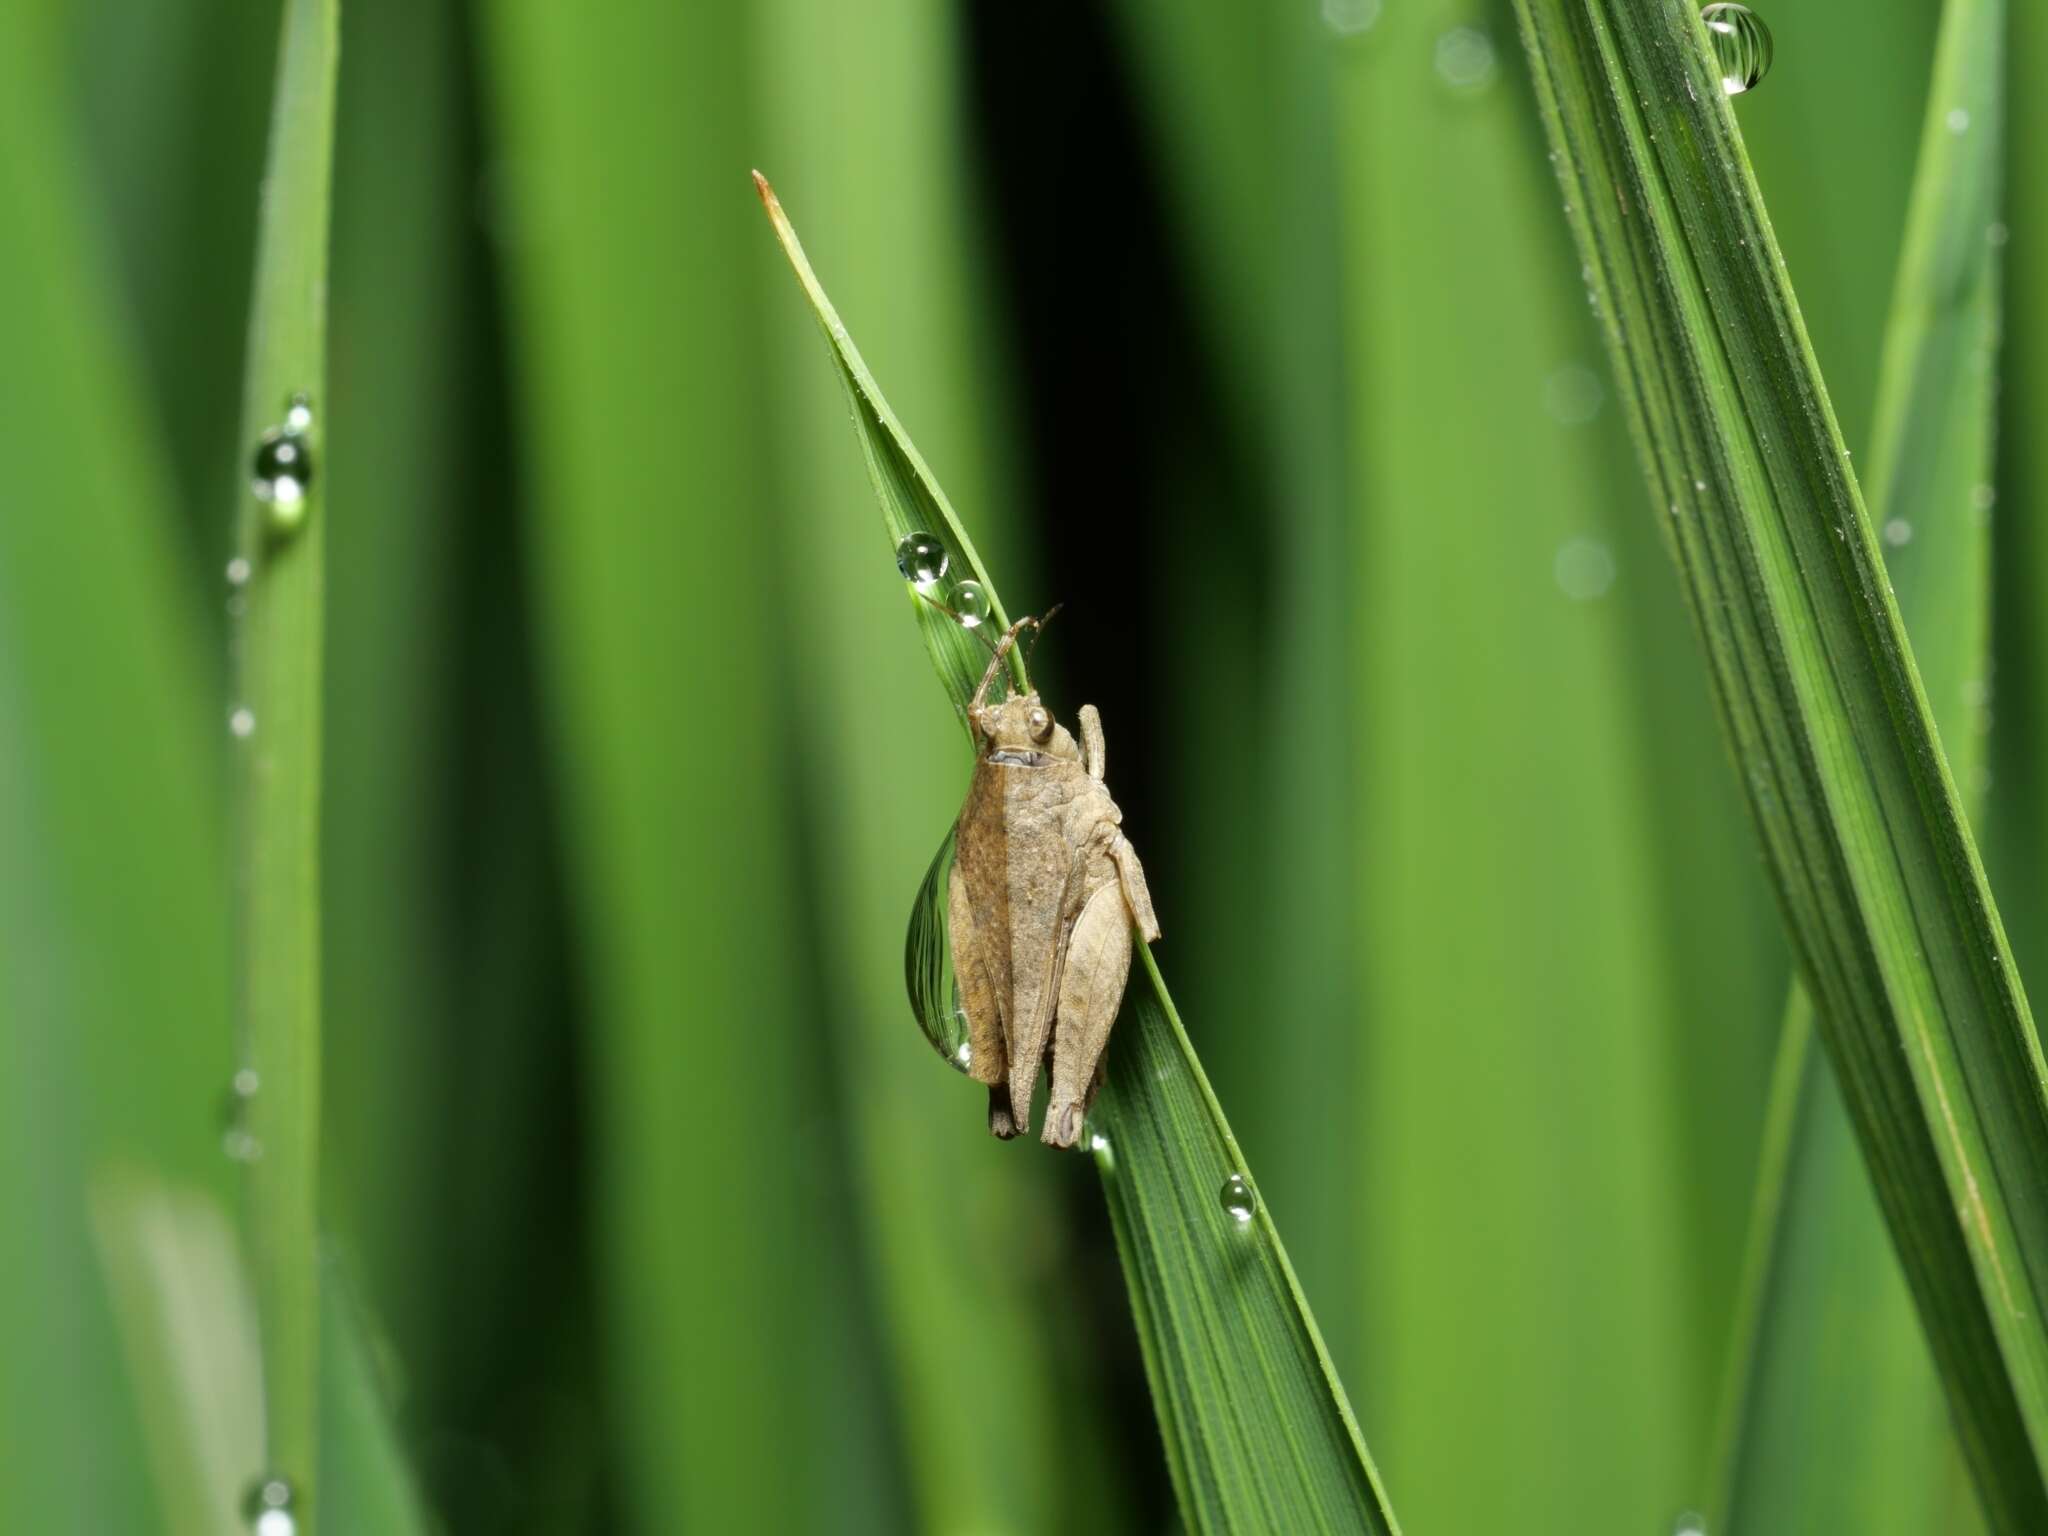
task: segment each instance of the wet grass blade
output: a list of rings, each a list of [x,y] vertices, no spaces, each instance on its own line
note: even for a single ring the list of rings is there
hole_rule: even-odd
[[[1763,1158],[1754,1217],[1749,1283],[1725,1407],[1715,1527],[1758,1533],[1857,1528],[1864,1531],[1954,1529],[1970,1517],[1952,1477],[1953,1450],[1933,1370],[1834,1080],[1816,1057],[1811,1003],[1797,988],[1789,1004],[1769,1120],[1780,1153]],[[2003,0],[1948,0],[1934,64],[1916,177],[1883,352],[1868,475],[1869,502],[1940,736],[1973,821],[1981,810],[1988,691],[1990,508],[1998,319],[1997,249],[1992,237],[2002,153]]]
[[[1091,1118],[1091,1144],[1110,1204],[1166,1452],[1183,1516],[1195,1530],[1394,1531],[1398,1528],[1266,1205],[1255,1198],[1242,1220],[1224,1207],[1224,1180],[1250,1174],[1147,950],[1107,1060],[1105,1089]],[[756,176],[770,219],[824,330],[862,442],[890,543],[915,530],[934,533],[948,544],[959,577],[983,582],[997,623],[1004,610],[966,532],[874,382],[767,184]],[[982,673],[986,654],[906,584],[944,687],[960,711]]]
[[[1701,24],[1683,0],[1517,0],[1561,181],[1648,476],[1693,605],[1716,693],[1827,1046],[1941,1371],[1987,1514],[2000,1531],[2039,1530],[2048,1513],[2042,1466],[2048,1446],[2048,1204],[2048,1109],[2039,1041],[1936,732],[1869,522]]]
[[[319,779],[321,739],[324,508],[318,464],[324,396],[327,249],[338,24],[337,0],[287,0],[280,46],[245,374],[241,443],[246,453],[280,421],[292,396],[305,393],[317,415],[301,445],[316,464],[288,531],[237,480],[237,550],[246,612],[237,626],[235,735],[239,841],[239,1001],[243,1064],[261,1084],[248,1100],[247,1127],[262,1153],[248,1164],[248,1215],[264,1362],[265,1466],[297,1488],[307,1527],[317,1504],[319,1309],[317,1196],[319,1132]]]

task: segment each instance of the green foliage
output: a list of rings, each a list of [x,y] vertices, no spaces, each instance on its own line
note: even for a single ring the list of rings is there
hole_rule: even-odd
[[[1141,944],[1143,977],[1134,976],[1104,1068],[1105,1088],[1091,1115],[1088,1145],[1104,1178],[1182,1517],[1196,1530],[1272,1529],[1393,1531],[1398,1528],[1267,1207],[1260,1202],[1241,1224],[1221,1198],[1226,1179],[1250,1175],[1148,949]],[[961,572],[988,589],[993,623],[1009,628],[999,595],[963,526],[882,394],[820,284],[770,186],[757,172],[755,183],[828,343],[855,422],[891,547],[912,531],[929,531],[945,542]],[[958,624],[906,582],[939,678],[963,718],[987,665]],[[1017,684],[1029,686],[1017,661]]]
[[[1723,713],[1822,1026],[1994,1527],[2020,1531],[2048,1514],[2033,1438],[2048,1431],[2048,1343],[2031,1278],[2048,1264],[2048,1233],[2029,1194],[2048,1167],[2048,1110],[2038,1038],[1945,763],[1878,551],[1699,22],[1680,4],[1616,15],[1527,2],[1520,10],[1566,198],[1607,324],[1654,497],[1663,502]]]

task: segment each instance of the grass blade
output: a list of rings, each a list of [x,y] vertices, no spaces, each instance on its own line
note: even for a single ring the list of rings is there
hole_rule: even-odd
[[[1265,1203],[1242,1224],[1222,1207],[1225,1178],[1250,1175],[1148,951],[1141,976],[1134,975],[1092,1123],[1091,1144],[1109,1199],[1173,1480],[1184,1518],[1194,1530],[1396,1531],[1396,1523]],[[891,544],[914,530],[944,539],[960,569],[987,587],[996,621],[1004,615],[993,584],[958,519],[872,379],[766,182],[756,176],[771,222],[823,328],[855,419]],[[942,684],[962,714],[985,663],[979,648],[908,587]]]
[[[1742,1532],[1954,1528],[1964,1516],[1948,1475],[1951,1443],[1930,1361],[1833,1079],[1814,1059],[1812,1005],[1797,987],[1789,1004],[1769,1119],[1784,1154],[1763,1159],[1754,1222],[1752,1272],[1726,1405],[1716,1511]],[[1972,819],[1980,811],[1989,633],[1989,493],[1996,397],[1997,251],[1992,239],[2002,143],[2002,0],[1952,0],[1946,5],[1881,367],[1868,481],[1872,521],[1880,530],[1930,706]]]
[[[2000,1530],[2038,1529],[2048,1515],[2041,1454],[2048,1445],[2048,1212],[2037,1197],[2048,1176],[2048,1111],[2039,1041],[1932,723],[1871,529],[1700,22],[1683,0],[1634,7],[1607,0],[1517,0],[1546,123],[1647,472],[1692,601],[1719,700],[1807,983],[1992,1522]]]
[[[289,533],[274,525],[268,509],[238,485],[237,528],[246,610],[235,638],[239,877],[240,1023],[244,1064],[261,1083],[248,1102],[247,1129],[262,1153],[248,1164],[248,1207],[264,1363],[265,1469],[293,1484],[308,1528],[317,1504],[319,1309],[317,1197],[319,1130],[319,797],[323,547],[318,415],[309,435],[316,468]],[[291,397],[304,392],[317,412],[324,402],[326,272],[338,14],[336,0],[286,0],[250,323],[241,442],[248,452],[280,420]]]

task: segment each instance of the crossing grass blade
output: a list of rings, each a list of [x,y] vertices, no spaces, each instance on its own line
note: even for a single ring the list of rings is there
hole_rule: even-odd
[[[1750,1288],[1724,1411],[1716,1526],[1757,1533],[1853,1528],[1869,1532],[1956,1529],[1974,1515],[1953,1476],[1953,1451],[1934,1373],[1833,1079],[1816,1054],[1811,1003],[1797,988],[1789,1004],[1769,1119],[1780,1151],[1763,1159],[1753,1228]],[[1871,517],[1888,546],[1887,561],[1936,723],[1971,819],[1980,824],[1988,695],[1990,507],[1998,319],[1996,222],[2002,151],[2003,0],[1948,0],[1933,67],[1916,177],[1883,352],[1868,475]]]
[[[1243,1222],[1223,1207],[1225,1179],[1251,1176],[1148,950],[1142,947],[1106,1064],[1106,1083],[1090,1121],[1090,1144],[1109,1200],[1166,1455],[1183,1516],[1193,1530],[1395,1531],[1396,1521],[1264,1201]],[[944,539],[962,572],[988,587],[994,614],[1003,612],[993,584],[953,510],[883,397],[813,271],[771,188],[755,177],[774,229],[825,333],[867,458],[889,543],[920,529]],[[963,709],[986,663],[978,647],[959,645],[950,619],[923,625],[935,665],[956,709]],[[935,611],[905,584],[922,617]]]
[[[1700,21],[1683,0],[1629,6],[1610,0],[1517,0],[1561,181],[1651,487],[1692,602],[1712,679],[1818,1020],[1942,1375],[1987,1516],[1998,1531],[2037,1530],[2048,1517],[2048,1336],[2041,1310],[2048,1293],[2048,1107],[2039,1042],[1899,617],[1897,605]]]

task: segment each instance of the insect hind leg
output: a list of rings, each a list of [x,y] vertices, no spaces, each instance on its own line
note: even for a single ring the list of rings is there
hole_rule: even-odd
[[[1052,1052],[1051,1086],[1041,1139],[1054,1146],[1071,1147],[1079,1140],[1096,1076],[1096,1070],[1123,996],[1132,954],[1131,919],[1119,881],[1111,877],[1091,894],[1073,928],[1060,987]]]

